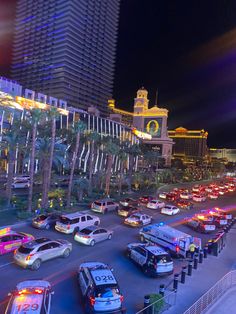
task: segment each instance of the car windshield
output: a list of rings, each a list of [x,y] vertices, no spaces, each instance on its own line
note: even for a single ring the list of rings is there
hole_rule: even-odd
[[[149,203],[156,204],[159,202],[157,201],[152,201]]]
[[[48,217],[45,215],[41,215],[35,218],[37,219],[34,220],[39,221],[44,220]]]
[[[131,217],[130,215],[131,218],[140,219],[140,216],[135,214],[134,213]]]
[[[117,286],[104,285],[97,287],[97,288],[95,292],[95,297],[106,298],[110,298],[115,297],[120,295],[120,292]]]
[[[24,254],[28,254],[32,252],[33,250],[33,248],[23,247],[25,246],[20,246],[18,250],[18,252]]]
[[[100,202],[95,201],[94,204],[100,206],[103,204]]]
[[[81,230],[80,233],[88,235],[89,234],[93,231],[88,228],[85,228]]]
[[[71,223],[71,220],[69,218],[62,216],[60,218],[60,222],[67,225]]]

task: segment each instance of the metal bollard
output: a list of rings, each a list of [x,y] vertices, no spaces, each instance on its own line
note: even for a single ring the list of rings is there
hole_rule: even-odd
[[[192,275],[193,262],[191,259],[188,264],[188,274],[187,272],[188,276],[190,276]]]
[[[145,314],[151,314],[152,308],[153,307],[148,305],[150,305],[150,295],[145,295],[144,298],[144,309],[146,309],[142,312]],[[149,308],[146,308],[147,307]]]
[[[198,268],[198,254],[195,254],[194,259],[194,263],[193,268],[196,269]]]
[[[208,248],[206,245],[203,250],[204,254],[204,258],[207,258]]]
[[[195,249],[195,253],[197,253],[198,255],[199,251],[199,247],[196,247]]]
[[[181,278],[181,283],[184,284],[185,283],[186,273],[187,267],[185,266],[182,267]]]
[[[162,283],[159,287],[159,294],[163,297],[164,297],[165,287],[164,283],[163,285]]]
[[[173,289],[175,291],[177,291],[178,287],[178,282],[179,274],[175,274],[174,276]]]
[[[204,255],[203,250],[200,250],[199,255],[199,263],[203,263],[203,257]]]

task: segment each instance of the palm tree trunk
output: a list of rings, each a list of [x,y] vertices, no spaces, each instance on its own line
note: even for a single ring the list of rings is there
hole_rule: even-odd
[[[111,173],[112,167],[112,163],[113,159],[111,154],[110,153],[107,157],[107,169],[106,174],[105,189],[105,193],[108,197],[110,190],[110,180],[112,172]]]
[[[78,131],[77,135],[76,140],[75,150],[74,150],[72,159],[70,175],[68,188],[67,199],[67,208],[71,207],[70,206],[71,200],[71,196],[73,181],[74,172],[77,158],[79,149],[80,139],[80,134]]]
[[[34,123],[33,128],[32,139],[32,143],[30,159],[30,184],[28,198],[28,211],[30,212],[32,211],[32,207],[33,191],[34,173],[35,155],[35,149],[36,139],[37,127],[37,123]]]
[[[50,188],[51,178],[52,169],[53,159],[54,149],[55,145],[56,129],[56,120],[53,116],[52,122],[51,135],[50,156],[45,165],[46,166],[44,166],[47,172],[43,175],[43,182],[42,201],[42,207],[45,209],[49,208],[48,207],[48,192]],[[48,165],[47,163],[48,161]]]
[[[42,174],[43,174],[42,179],[42,207],[43,209],[47,209],[48,207],[48,197],[49,177],[50,165],[49,158],[47,157],[45,157],[42,164],[43,165]]]
[[[9,155],[8,168],[8,172],[6,188],[7,204],[7,206],[10,206],[11,199],[12,193],[12,186],[14,173],[15,161],[15,149],[9,148]]]
[[[124,161],[121,160],[120,174],[119,183],[119,190],[118,191],[119,195],[121,195],[122,185],[123,177],[124,165]]]
[[[130,193],[131,191],[132,175],[133,174],[134,158],[131,154],[130,156],[129,168],[128,175],[129,173],[128,178],[129,176],[128,183],[128,189]]]
[[[91,144],[90,156],[89,165],[89,194],[91,194],[92,190],[92,179],[93,173],[94,157],[94,142],[92,139]]]

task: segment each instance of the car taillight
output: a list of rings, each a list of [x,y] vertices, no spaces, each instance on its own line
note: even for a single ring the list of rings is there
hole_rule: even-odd
[[[34,254],[30,254],[26,257],[26,261],[29,261]]]
[[[27,292],[27,289],[21,289],[23,290],[19,290],[18,293],[20,295],[21,295]]]
[[[68,225],[67,226],[67,230],[71,229],[70,228],[70,224]]]
[[[13,253],[15,255],[17,251],[17,249],[15,249]]]
[[[179,253],[180,249],[179,246],[176,246],[176,253]]]
[[[83,236],[83,238],[87,238],[87,239],[91,237],[89,236]]]
[[[124,300],[124,296],[122,294],[120,297],[120,302],[123,302]]]
[[[35,293],[38,294],[42,294],[43,292],[43,290],[41,289],[35,289]]]
[[[95,298],[91,297],[89,298],[91,306],[94,306],[95,302]]]

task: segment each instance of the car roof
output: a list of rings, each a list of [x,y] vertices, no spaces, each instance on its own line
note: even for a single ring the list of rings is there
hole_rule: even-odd
[[[51,286],[49,282],[44,280],[29,280],[25,281],[18,283],[16,287],[18,291],[19,290],[26,288],[49,288]]]
[[[101,228],[94,225],[90,225],[92,226],[88,226],[82,229],[81,231],[83,231],[85,229],[93,231],[98,229],[102,229]]]
[[[115,278],[112,273],[112,271],[108,268],[103,268],[105,269],[99,268],[98,269],[94,269],[90,271],[91,275],[93,280],[96,285],[97,286],[104,285],[117,284],[117,282]]]
[[[108,202],[109,201],[113,202],[115,201],[109,198],[105,198],[107,199],[99,199],[95,201],[98,202]]]
[[[39,238],[34,240],[23,244],[24,247],[29,248],[33,248],[39,245],[44,244],[53,241],[47,238]]]
[[[154,246],[155,245],[151,246],[148,246],[146,247],[147,251],[148,251],[154,255],[156,256],[159,255],[163,254],[167,254],[167,252],[162,248],[158,246]]]
[[[61,215],[61,217],[65,217],[71,219],[80,217],[84,215],[85,215],[85,213],[77,212],[73,212],[75,213],[65,214]]]

